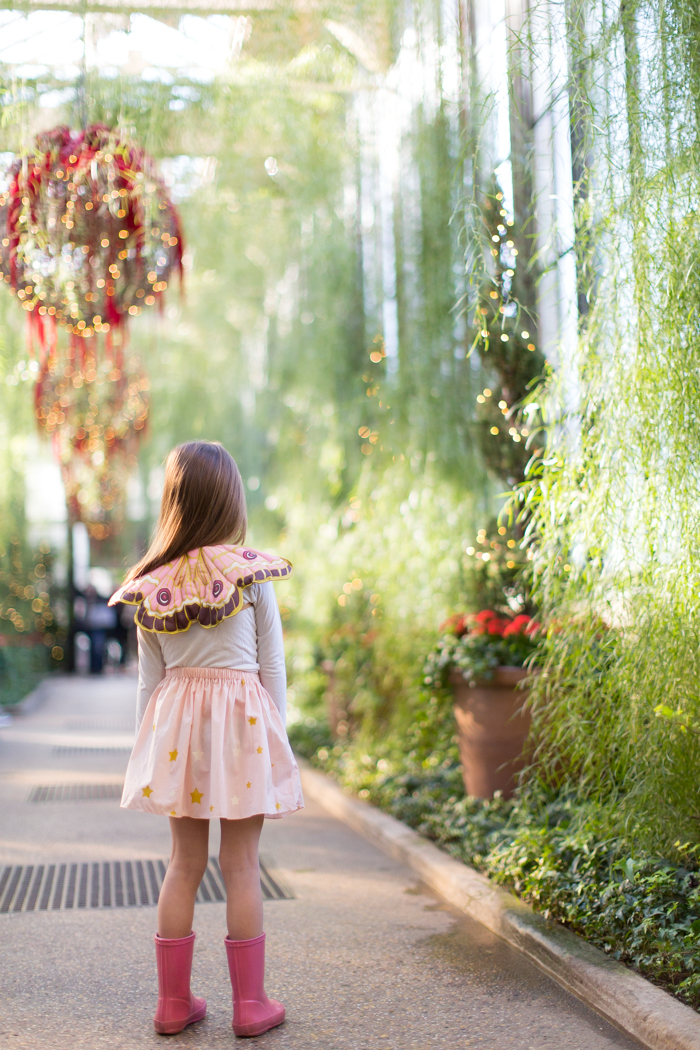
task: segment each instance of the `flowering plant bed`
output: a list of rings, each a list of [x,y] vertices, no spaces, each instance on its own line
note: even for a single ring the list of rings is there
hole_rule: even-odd
[[[442,636],[427,658],[424,679],[426,685],[446,685],[450,671],[460,671],[470,686],[476,685],[477,681],[487,683],[493,680],[496,669],[500,667],[521,668],[531,664],[538,647],[536,639],[541,625],[529,616],[523,614],[512,617],[503,617],[491,610],[484,610],[476,614],[456,615],[442,625]]]

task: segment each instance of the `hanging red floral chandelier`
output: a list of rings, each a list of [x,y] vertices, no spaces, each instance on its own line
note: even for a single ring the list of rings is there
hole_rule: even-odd
[[[0,195],[0,276],[27,313],[30,352],[38,345],[39,371],[35,392],[35,407],[38,423],[50,437],[61,467],[71,519],[84,521],[95,538],[106,538],[122,510],[128,473],[136,465],[135,452],[146,425],[148,382],[136,358],[124,358],[128,318],[158,303],[175,274],[182,280],[182,236],[179,217],[153,162],[144,151],[104,125],[95,124],[78,133],[62,126],[38,135],[32,148],[13,162],[7,174],[8,189]]]
[[[149,382],[137,358],[130,354],[119,370],[105,359],[99,360],[91,354],[88,340],[86,353],[78,360],[71,358],[70,351],[65,360],[48,359],[38,376],[35,391],[36,414],[40,424],[51,437],[54,452],[61,468],[71,519],[84,521],[94,539],[104,539],[119,520],[123,509],[125,483],[129,470],[136,465],[135,454],[147,420]]]
[[[124,328],[127,318],[158,302],[174,274],[182,275],[182,236],[178,214],[150,158],[141,148],[122,140],[116,131],[97,123],[78,133],[62,126],[38,135],[29,154],[17,158],[8,172],[9,189],[0,196],[0,273],[29,315],[31,332],[38,340],[42,357],[55,349],[57,327],[62,326],[74,340],[104,333],[111,349],[113,330]]]

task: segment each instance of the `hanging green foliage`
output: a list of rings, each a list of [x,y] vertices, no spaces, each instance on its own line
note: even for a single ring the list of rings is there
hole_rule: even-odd
[[[534,462],[515,499],[530,545],[535,591],[550,624],[543,672],[533,692],[538,777],[604,803],[613,827],[624,823],[635,837],[654,848],[672,852],[678,842],[698,842],[700,807],[700,739],[694,729],[699,715],[700,625],[698,552],[700,419],[700,355],[698,249],[700,242],[698,156],[696,15],[680,5],[640,2],[623,5],[615,15],[585,4],[585,35],[578,20],[568,24],[569,47],[580,75],[572,81],[572,109],[588,149],[587,191],[577,198],[577,227],[588,229],[578,266],[588,287],[577,355],[566,375],[554,375],[532,398],[543,409],[550,437],[546,456]],[[571,385],[578,387],[578,414],[571,416]]]

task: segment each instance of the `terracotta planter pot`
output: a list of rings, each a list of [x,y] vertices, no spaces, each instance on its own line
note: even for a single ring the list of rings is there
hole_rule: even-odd
[[[455,699],[454,713],[458,729],[458,741],[465,788],[469,795],[481,798],[492,798],[495,792],[500,790],[505,797],[510,797],[514,790],[517,774],[522,767],[523,747],[530,728],[530,714],[521,710],[527,696],[527,691],[516,687],[530,673],[524,668],[498,667],[491,682],[470,687],[460,671],[452,671],[450,680],[454,687]]]

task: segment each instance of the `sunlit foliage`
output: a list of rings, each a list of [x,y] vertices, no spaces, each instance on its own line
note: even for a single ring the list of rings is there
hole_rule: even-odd
[[[1,149],[16,150],[48,119],[38,103],[45,91],[72,90],[75,96],[50,118],[116,124],[159,160],[180,207],[185,241],[185,295],[170,295],[162,318],[134,317],[131,344],[150,376],[150,416],[122,532],[102,542],[93,538],[92,561],[118,573],[146,540],[157,510],[164,455],[174,443],[197,436],[221,440],[235,454],[247,483],[253,543],[275,546],[296,563],[296,580],[280,592],[290,640],[304,648],[312,665],[333,659],[354,723],[384,724],[415,690],[424,655],[441,621],[473,593],[474,569],[464,549],[494,511],[493,489],[474,444],[473,415],[481,382],[467,322],[456,307],[467,286],[462,255],[459,113],[442,78],[454,84],[460,58],[454,52],[423,101],[414,94],[415,79],[433,69],[435,35],[448,31],[432,3],[416,10],[414,22],[379,4],[305,17],[270,13],[251,16],[238,62],[213,81],[170,75],[148,81],[126,73],[110,78],[91,68],[84,83],[7,80]],[[395,97],[378,80],[390,67],[403,34],[410,29],[418,40],[400,86],[400,126],[392,143],[384,142],[385,108]],[[15,362],[24,353],[18,322],[13,317]],[[6,393],[29,399],[29,379]],[[394,311],[396,331],[389,331],[386,311]],[[32,433],[29,410],[21,431]]]
[[[700,626],[698,551],[700,418],[698,414],[700,365],[698,256],[700,183],[699,178],[697,13],[686,5],[637,2],[608,15],[598,5],[580,4],[581,18],[567,27],[579,74],[572,85],[579,130],[590,160],[578,202],[578,226],[588,232],[581,238],[579,268],[587,282],[587,312],[582,319],[574,376],[552,376],[546,397],[535,396],[546,408],[551,450],[519,491],[519,507],[528,517],[537,592],[550,622],[546,665],[537,688],[535,709],[540,777],[549,784],[568,786],[603,803],[613,825],[625,822],[642,841],[665,850],[698,837],[700,766],[699,716]],[[572,415],[571,378],[578,384],[578,404]]]

